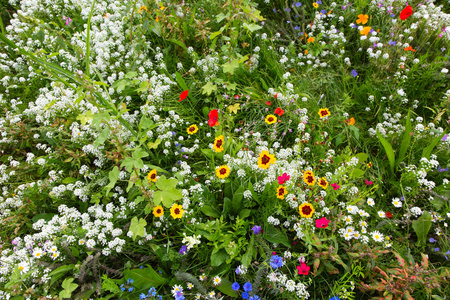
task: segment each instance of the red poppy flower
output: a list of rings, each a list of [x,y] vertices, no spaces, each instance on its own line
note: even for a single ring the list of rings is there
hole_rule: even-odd
[[[187,91],[183,91],[180,95],[179,98],[179,102],[180,102],[186,98],[188,96],[189,90],[185,90]]]
[[[389,219],[393,218],[392,217],[392,215],[388,210],[385,214],[385,216]]]
[[[413,10],[411,6],[409,5],[407,6],[401,11],[400,16],[399,16],[401,20],[405,20],[410,16],[413,14]]]
[[[271,101],[266,101],[265,104],[269,106],[271,106],[272,102],[271,104]]]
[[[209,115],[209,121],[208,123],[210,127],[212,127],[216,125],[218,125],[218,110],[216,109],[210,111],[208,117]]]
[[[274,113],[280,116],[282,116],[284,114],[284,110],[283,110],[279,107],[277,108],[276,109]]]

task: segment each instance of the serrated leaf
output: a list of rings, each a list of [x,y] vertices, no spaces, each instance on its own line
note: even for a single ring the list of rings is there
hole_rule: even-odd
[[[213,91],[217,91],[218,89],[216,85],[215,85],[210,81],[202,87],[202,94],[207,94],[209,96]]]
[[[153,142],[151,142],[147,143],[147,146],[151,149],[156,149],[159,145],[161,143],[161,139],[158,138],[158,139]]]
[[[235,69],[239,68],[239,60],[237,59],[235,59],[230,62],[223,65],[223,72],[226,73],[230,73],[232,76],[234,73]]]
[[[144,236],[145,232],[145,227],[147,224],[147,222],[142,218],[138,219],[137,217],[133,217],[131,221],[131,226],[130,224],[129,231],[131,231],[133,234],[132,239],[135,240],[137,236]]]

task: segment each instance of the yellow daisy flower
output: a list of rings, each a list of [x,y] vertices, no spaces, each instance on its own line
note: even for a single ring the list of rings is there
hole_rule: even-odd
[[[281,185],[277,189],[277,194],[276,192],[277,198],[282,199],[284,199],[286,194],[288,194],[288,193],[286,189],[287,188]]]
[[[213,144],[213,150],[218,153],[222,152],[224,150],[223,146],[224,142],[224,138],[223,135],[221,135],[216,138]]]
[[[176,203],[174,203],[170,209],[170,214],[174,219],[181,218],[182,218],[183,214],[184,214],[184,210],[183,210],[182,206]]]
[[[329,184],[325,178],[326,177],[323,177],[319,180],[318,185],[320,186],[324,189],[328,189],[327,188]]]
[[[147,176],[147,180],[152,182],[156,182],[157,180],[157,172],[154,168],[154,170],[150,171]]]
[[[162,206],[159,205],[157,206],[153,209],[153,215],[156,217],[160,217],[164,214],[164,210]]]
[[[258,163],[259,168],[264,169],[265,169],[269,168],[271,164],[275,163],[276,159],[275,156],[270,154],[267,150],[264,150],[259,154]]]
[[[304,203],[299,206],[299,212],[302,217],[307,218],[311,218],[313,214],[315,211],[314,207],[309,203]]]
[[[265,122],[270,125],[271,124],[272,124],[276,122],[277,122],[277,118],[276,116],[269,114],[271,115],[267,115],[265,119]]]
[[[196,124],[194,124],[190,126],[187,129],[187,133],[191,135],[195,134],[198,130],[198,128]]]
[[[318,113],[321,119],[322,118],[323,118],[331,115],[330,110],[329,112],[328,108],[322,108],[324,109],[320,108]]]
[[[229,176],[230,172],[230,168],[226,165],[222,165],[216,169],[216,174],[218,178],[223,179]]]
[[[303,175],[303,181],[309,186],[311,186],[315,185],[316,181],[314,174],[312,171],[305,171]]]

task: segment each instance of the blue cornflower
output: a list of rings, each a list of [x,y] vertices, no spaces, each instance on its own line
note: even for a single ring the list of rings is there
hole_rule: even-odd
[[[440,251],[440,248],[434,248],[433,250],[436,252]]]
[[[253,296],[252,296],[248,299],[251,300],[260,300],[261,298],[259,296],[255,295]]]
[[[246,282],[243,286],[243,288],[245,292],[249,292],[252,291],[252,284],[250,282]]]
[[[300,7],[302,4],[303,3],[297,2],[295,4],[296,7]]]
[[[319,0],[315,2],[320,5],[321,4],[323,3]]]
[[[324,9],[322,9],[321,12],[322,14],[326,14],[328,12]]]
[[[134,288],[133,287],[132,285],[128,290],[130,292],[132,292]]]
[[[389,40],[391,41],[387,42],[390,44],[388,45],[395,46],[396,45],[396,41]]]
[[[247,292],[243,292],[242,294],[242,298],[244,299],[248,299],[249,298],[249,294]]]
[[[261,231],[261,226],[259,226],[255,225],[251,230],[253,230],[253,233],[256,235],[260,233]]]
[[[300,27],[299,26],[295,26],[294,29],[296,30],[300,30]]]
[[[273,255],[270,260],[270,266],[275,269],[276,269],[283,266],[283,262],[281,257],[276,255]]]
[[[120,284],[120,287],[121,291],[125,291],[125,288],[123,283],[121,286]]]
[[[336,296],[333,296],[333,297],[328,300],[340,300],[340,298]]]
[[[431,238],[430,237],[429,242],[433,243],[437,241],[433,238]]]
[[[235,282],[232,284],[232,289],[235,291],[239,290],[240,287],[239,283]]]
[[[143,293],[141,293],[139,297],[140,300],[147,298],[147,296]]]
[[[352,70],[351,73],[353,76],[353,77],[357,77],[358,75],[357,71],[356,70]]]
[[[391,17],[394,18],[395,16],[395,14],[391,14]]]

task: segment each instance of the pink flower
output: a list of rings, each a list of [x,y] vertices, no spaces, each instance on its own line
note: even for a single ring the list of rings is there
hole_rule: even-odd
[[[282,175],[277,178],[278,179],[278,183],[281,185],[283,184],[290,179],[290,175],[286,174],[288,173],[283,173]]]
[[[332,186],[334,190],[338,190],[340,187],[337,183],[334,183],[330,185]]]
[[[366,178],[365,181],[366,185],[371,185],[374,183],[372,181],[368,181]]]
[[[310,266],[308,266],[304,263],[301,263],[301,266],[297,266],[298,273],[301,275],[307,275],[309,274]]]
[[[323,217],[323,218],[315,220],[316,226],[318,228],[324,228],[328,227],[330,220],[326,219],[326,217]]]

